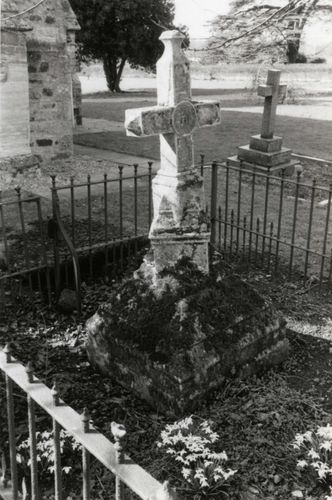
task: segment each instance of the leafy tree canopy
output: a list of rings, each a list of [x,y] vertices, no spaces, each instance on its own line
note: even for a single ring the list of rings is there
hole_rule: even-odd
[[[102,60],[108,86],[111,91],[120,91],[120,81],[123,69],[127,61],[133,68],[141,66],[149,70],[154,69],[155,64],[162,52],[162,44],[157,40],[164,29],[174,29],[173,21],[174,17],[174,6],[172,0],[71,0],[72,6],[77,16],[82,30],[78,35],[79,50],[82,60],[98,59]]]
[[[211,22],[212,39],[209,45],[209,50],[216,59],[253,61],[252,60],[275,62],[279,60],[291,63],[301,62],[305,59],[299,54],[300,44],[304,26],[311,17],[318,12],[325,16],[332,13],[332,0],[232,0],[230,13],[226,16],[218,16]]]

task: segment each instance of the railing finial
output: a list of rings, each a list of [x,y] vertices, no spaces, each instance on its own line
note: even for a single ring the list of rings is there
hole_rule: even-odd
[[[123,448],[122,441],[126,434],[126,430],[124,426],[113,421],[112,423],[111,421],[111,431],[115,440],[115,446],[117,453],[117,457],[118,463],[121,463],[123,459]]]
[[[26,371],[29,383],[33,383],[33,375],[34,371],[33,366],[31,361],[29,361],[26,366],[25,371]]]
[[[156,494],[152,496],[149,500],[176,500],[177,496],[175,490],[170,486],[169,481],[165,481],[162,486],[156,493]]]
[[[53,400],[54,406],[59,406],[59,393],[58,384],[56,380],[55,380],[51,391],[52,393]]]
[[[89,431],[89,424],[90,416],[87,408],[85,407],[81,416],[82,423],[83,427],[83,431],[84,433],[88,433]]]

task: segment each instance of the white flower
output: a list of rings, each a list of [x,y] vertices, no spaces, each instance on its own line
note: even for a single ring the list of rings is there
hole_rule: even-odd
[[[320,443],[320,449],[330,450],[328,451],[330,451],[332,447],[332,442],[330,441],[323,441],[323,443]]]
[[[329,474],[330,470],[326,463],[322,462],[313,462],[312,464],[314,468],[315,468],[320,479],[322,479],[326,477]]]
[[[308,453],[308,456],[313,459],[320,459],[320,455],[312,448],[311,448]]]
[[[329,423],[325,426],[322,426],[317,429],[317,435],[324,438],[326,440],[332,440],[332,428]]]
[[[184,479],[188,479],[190,477],[191,473],[191,469],[184,467],[182,469],[182,474],[184,478]]]
[[[312,439],[312,433],[313,435],[312,431],[309,431],[305,432],[303,436],[305,437],[303,438],[307,441],[310,441],[311,443]]]
[[[224,479],[226,480],[230,477],[234,475],[237,471],[237,470],[228,469],[228,471],[224,471],[223,474]]]
[[[200,483],[201,487],[205,487],[209,486],[209,484],[202,468],[197,468],[195,473],[194,478],[198,479]]]
[[[228,457],[225,451],[223,451],[219,453],[209,453],[208,457],[209,459],[220,460],[227,461],[228,459]]]
[[[305,460],[298,460],[297,465],[297,467],[302,468],[306,467],[307,465],[308,467],[308,462]]]

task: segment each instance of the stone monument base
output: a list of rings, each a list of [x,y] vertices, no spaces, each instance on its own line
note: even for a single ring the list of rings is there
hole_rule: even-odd
[[[302,167],[298,160],[291,160],[285,163],[282,163],[278,165],[269,167],[256,163],[242,160],[237,156],[226,158],[229,165],[238,167],[242,166],[243,169],[255,171],[263,173],[269,173],[272,175],[276,175],[280,174],[284,169],[285,176],[290,177],[296,172],[299,167],[302,172]]]
[[[202,274],[188,259],[183,259],[175,267],[163,272],[156,281],[149,275],[149,266],[144,266],[133,276],[123,281],[113,292],[110,302],[99,307],[97,313],[87,321],[88,337],[86,347],[90,361],[108,376],[116,378],[118,382],[147,401],[159,411],[172,413],[177,416],[192,411],[211,389],[218,387],[229,376],[246,376],[282,362],[288,354],[288,342],[285,336],[285,320],[255,290],[236,276],[225,276],[220,267],[212,270],[209,275]]]

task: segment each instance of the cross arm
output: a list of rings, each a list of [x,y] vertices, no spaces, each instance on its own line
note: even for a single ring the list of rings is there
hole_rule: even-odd
[[[146,108],[139,108],[126,110],[125,115],[125,125],[127,136],[149,136],[174,132],[172,124],[172,114],[175,107],[156,106]]]
[[[262,97],[269,97],[273,95],[273,86],[271,85],[259,85],[258,88],[258,95]],[[287,86],[283,84],[278,86],[278,95],[281,96],[285,93]]]
[[[214,125],[220,123],[220,103],[217,101],[183,101],[174,107],[160,106],[155,106],[148,108],[139,108],[126,110],[125,127],[128,136],[147,136],[171,133],[179,133],[176,124],[178,117],[183,114],[183,106],[190,110],[189,114],[192,127],[192,130],[197,127],[205,127]]]
[[[200,127],[212,126],[221,122],[220,111],[220,102],[216,101],[201,101],[199,102],[193,102],[195,108],[197,119],[197,126]]]

